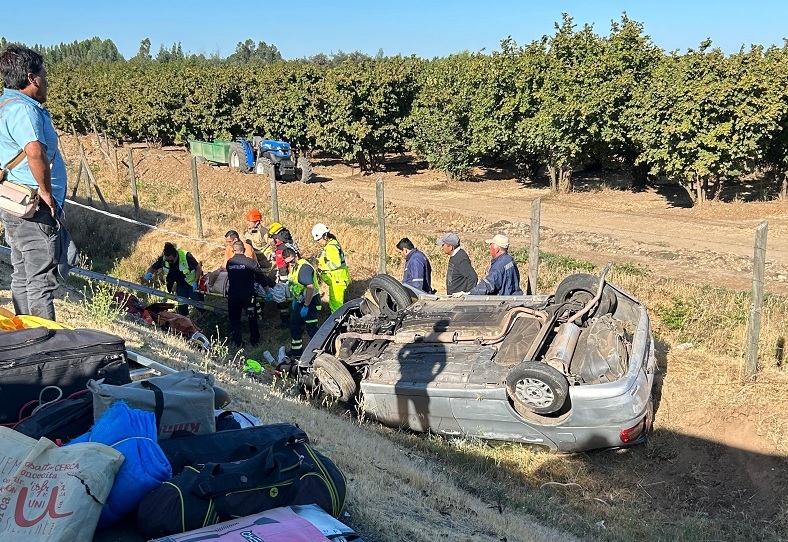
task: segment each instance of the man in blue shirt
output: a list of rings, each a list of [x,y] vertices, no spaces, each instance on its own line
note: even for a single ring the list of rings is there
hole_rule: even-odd
[[[401,253],[405,259],[405,268],[402,283],[413,287],[418,290],[428,293],[435,293],[431,286],[431,266],[426,256],[420,250],[416,249],[411,241],[407,238],[403,238],[397,243],[396,247]]]
[[[0,97],[0,163],[3,167],[21,152],[25,152],[25,159],[8,173],[7,180],[38,188],[39,207],[34,216],[28,219],[19,218],[0,209],[0,219],[3,223],[6,239],[10,246],[13,269],[11,285],[12,299],[16,313],[32,315],[55,320],[53,300],[56,288],[58,224],[56,217],[62,215],[67,189],[66,167],[58,148],[58,139],[48,110],[43,107],[48,89],[47,74],[40,54],[24,46],[11,44],[0,53],[0,67],[5,89]]]
[[[523,295],[520,285],[520,277],[518,268],[512,257],[508,254],[509,240],[507,236],[497,233],[493,238],[485,241],[489,244],[489,249],[492,260],[490,270],[487,276],[478,283],[468,294],[474,295]]]

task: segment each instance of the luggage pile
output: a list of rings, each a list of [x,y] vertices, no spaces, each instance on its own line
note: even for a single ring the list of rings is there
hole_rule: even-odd
[[[355,533],[336,519],[345,509],[346,483],[343,474],[331,460],[313,448],[305,431],[291,424],[262,425],[253,415],[224,410],[226,394],[217,394],[213,376],[195,371],[182,371],[132,382],[123,339],[106,333],[83,329],[49,329],[40,327],[0,333],[0,535],[5,541],[34,538],[43,541],[90,540],[95,532],[136,514],[136,530],[147,540],[249,540],[251,534],[266,540],[360,540]]]

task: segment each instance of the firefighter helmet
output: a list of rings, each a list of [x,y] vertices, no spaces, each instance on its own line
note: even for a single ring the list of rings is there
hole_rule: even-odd
[[[321,223],[316,223],[313,227],[311,231],[312,236],[315,242],[316,241],[320,240],[325,234],[330,232],[329,228],[325,224]]]
[[[251,209],[245,214],[244,219],[250,222],[258,222],[262,220],[262,216],[259,210],[255,209]]]
[[[270,235],[274,235],[283,229],[283,225],[277,222],[273,222],[270,226],[268,230],[268,234]]]

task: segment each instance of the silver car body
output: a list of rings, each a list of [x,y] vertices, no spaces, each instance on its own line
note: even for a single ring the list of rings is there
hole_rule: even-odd
[[[601,379],[576,377],[567,363],[568,395],[564,408],[548,416],[516,408],[506,384],[507,372],[524,357],[544,357],[547,344],[538,352],[532,351],[541,334],[553,336],[557,328],[554,320],[546,323],[551,329],[542,329],[543,322],[529,316],[551,308],[552,296],[480,296],[452,297],[413,293],[414,303],[399,313],[399,321],[390,341],[379,341],[373,355],[360,364],[351,362],[350,368],[358,385],[357,399],[363,412],[386,425],[449,436],[471,436],[486,439],[534,444],[559,452],[574,452],[598,448],[629,446],[644,440],[653,418],[651,394],[656,365],[652,333],[646,309],[634,297],[610,284],[605,284],[607,291],[615,296],[615,307],[603,325],[626,329],[626,338],[618,341],[620,371]],[[317,385],[312,370],[316,355],[328,352],[345,362],[336,338],[363,312],[364,300],[354,300],[345,304],[326,321],[307,346],[299,364],[305,384]],[[514,308],[523,318],[505,318]],[[368,333],[354,342],[381,336]],[[579,345],[570,356],[584,356]],[[496,343],[485,338],[504,337]],[[462,341],[463,334],[476,339]]]

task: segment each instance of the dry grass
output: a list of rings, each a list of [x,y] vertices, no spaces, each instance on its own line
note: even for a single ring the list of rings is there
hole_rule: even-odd
[[[557,456],[522,446],[424,437],[360,422],[337,408],[322,409],[293,395],[289,385],[267,379],[262,384],[242,379],[235,369],[197,357],[179,339],[136,325],[112,323],[99,327],[126,337],[130,347],[175,365],[189,363],[209,369],[232,388],[236,409],[248,411],[270,422],[293,421],[305,429],[320,450],[336,461],[349,478],[349,522],[375,540],[569,540],[573,535],[590,540],[762,540],[788,537],[788,503],[782,502],[768,518],[747,504],[753,496],[741,496],[742,513],[732,510],[737,498],[715,492],[714,469],[726,468],[709,443],[720,441],[718,417],[727,419],[732,432],[744,426],[742,415],[771,451],[753,450],[753,461],[783,460],[788,453],[787,372],[778,363],[788,324],[788,300],[771,295],[764,305],[761,338],[761,369],[756,382],[744,383],[742,354],[749,308],[748,295],[650,276],[648,269],[632,265],[616,265],[608,278],[643,301],[651,315],[661,368],[656,431],[646,445],[629,450]],[[319,247],[308,239],[311,226],[319,220],[328,224],[344,246],[355,282],[349,295],[359,295],[377,268],[377,236],[374,207],[352,192],[339,201],[319,185],[279,185],[280,221],[289,227],[307,255],[316,255]],[[69,220],[79,245],[118,256],[97,261],[97,267],[134,281],[159,253],[167,234],[131,227],[71,206]],[[144,219],[185,234],[195,234],[192,216],[189,166],[187,161],[160,151],[137,151],[140,199],[145,210]],[[226,229],[243,229],[242,213],[253,206],[270,215],[268,185],[257,177],[199,165],[203,225],[207,240],[219,243]],[[406,235],[427,254],[433,265],[433,283],[440,291],[445,283],[446,259],[421,224],[430,222],[429,212],[398,209],[388,204],[387,233],[389,272],[396,276],[402,273],[402,263],[392,247]],[[540,261],[539,290],[551,292],[560,280],[572,272],[599,272],[592,264],[545,253]],[[131,215],[126,179],[118,181],[107,168],[95,168],[106,198],[124,205],[121,214]],[[206,270],[220,262],[221,250],[193,241],[177,241],[205,261]],[[59,319],[83,326],[89,317],[80,305],[58,303]],[[478,271],[486,269],[489,259],[485,243],[469,241],[463,243]],[[284,344],[288,333],[265,331],[265,349]],[[540,529],[531,519],[560,528],[561,533]],[[514,257],[523,263],[527,255],[517,252]],[[259,360],[259,350],[247,353]]]

